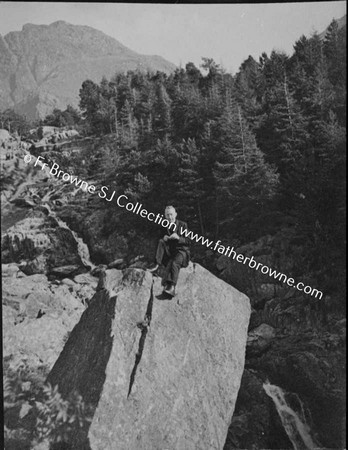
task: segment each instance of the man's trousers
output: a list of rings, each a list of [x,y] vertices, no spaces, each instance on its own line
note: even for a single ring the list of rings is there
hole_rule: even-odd
[[[163,264],[166,268],[165,275],[162,282],[171,283],[176,286],[180,270],[183,266],[187,268],[189,256],[185,252],[181,251],[177,251],[174,255],[170,253],[169,245],[162,239],[160,239],[157,247],[156,256],[156,263],[160,265]]]

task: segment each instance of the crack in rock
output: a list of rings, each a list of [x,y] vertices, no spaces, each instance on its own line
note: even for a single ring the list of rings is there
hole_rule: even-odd
[[[141,330],[141,336],[139,342],[138,350],[136,354],[135,362],[130,378],[129,390],[128,391],[127,398],[130,396],[134,382],[137,368],[141,360],[142,355],[145,344],[146,336],[151,322],[153,305],[153,288],[154,282],[152,281],[150,296],[146,312],[144,318],[143,322],[138,323],[137,325]]]

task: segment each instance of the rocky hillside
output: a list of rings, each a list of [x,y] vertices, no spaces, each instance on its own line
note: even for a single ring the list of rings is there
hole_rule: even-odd
[[[62,439],[69,448],[113,449],[116,441],[119,449],[221,449],[224,444],[235,405],[244,367],[247,332],[250,314],[250,303],[247,297],[197,264],[191,264],[181,274],[175,299],[170,301],[162,295],[161,279],[140,268],[114,269],[100,271],[99,284],[95,276],[96,272],[74,274],[83,267],[71,266],[71,260],[57,262],[61,270],[51,270],[47,264],[32,266],[18,263],[20,258],[46,261],[61,248],[60,257],[79,254],[67,229],[65,239],[59,241],[61,228],[55,225],[38,210],[7,230],[2,244],[8,259],[16,262],[3,265],[4,308],[5,322],[4,332],[5,380],[5,427],[7,448],[64,448],[54,446]],[[66,405],[59,395],[66,399],[80,395],[88,415],[81,426],[68,406],[64,416],[56,413]],[[38,394],[38,373],[44,376],[49,372],[47,383],[58,388],[46,404]]]
[[[64,109],[69,104],[77,107],[79,90],[83,81],[87,78],[99,83],[104,75],[109,78],[117,72],[124,72],[128,70],[155,71],[159,70],[168,73],[176,69],[173,64],[158,56],[148,56],[139,54],[126,47],[116,40],[93,28],[86,26],[76,26],[60,20],[49,25],[38,25],[28,24],[24,25],[21,31],[11,32],[3,37],[0,34],[0,103],[2,109],[13,108],[20,113],[25,114],[31,119],[43,117],[55,108]]]
[[[124,449],[128,438],[137,443],[127,448],[223,448],[227,450],[246,448],[292,448],[291,437],[286,433],[275,405],[263,388],[267,380],[284,390],[294,421],[303,410],[310,435],[320,448],[344,448],[344,444],[345,340],[346,322],[330,298],[315,301],[270,280],[250,269],[219,255],[213,264],[205,263],[222,281],[196,263],[183,271],[178,288],[178,298],[171,302],[160,299],[160,279],[153,278],[143,270],[144,261],[132,257],[141,252],[150,257],[153,252],[154,236],[123,234],[120,225],[108,228],[112,213],[117,217],[118,211],[102,209],[100,200],[72,187],[17,158],[4,163],[2,185],[2,250],[5,375],[15,377],[7,398],[5,422],[8,443],[21,442],[24,449],[33,438],[25,434],[35,418],[29,414],[35,383],[31,377],[40,372],[59,388],[64,398],[71,398],[77,389],[92,409],[92,421],[79,433],[73,428],[77,441],[75,448],[83,448],[87,435],[92,448],[110,448],[105,429],[113,430],[110,439],[114,442],[117,426],[122,431],[118,436]],[[291,239],[291,233],[283,231],[274,236],[266,236],[239,249],[243,254],[253,255],[272,268],[280,263],[292,274],[301,252]],[[168,445],[160,447],[161,437],[149,431],[153,423],[162,425],[160,436],[166,435]],[[19,401],[14,394],[15,381],[23,371]],[[248,299],[233,288],[249,295],[252,308],[249,322]],[[122,410],[122,415],[108,415],[109,407]],[[246,344],[245,371],[241,373],[245,340]],[[227,434],[230,415],[234,409],[233,418]],[[244,337],[244,327],[248,327],[248,337]],[[209,445],[201,445],[201,435]],[[183,447],[175,445],[178,438]],[[23,392],[30,381],[31,388]]]

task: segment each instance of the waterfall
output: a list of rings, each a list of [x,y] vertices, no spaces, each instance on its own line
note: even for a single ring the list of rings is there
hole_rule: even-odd
[[[299,398],[296,394],[292,394],[295,398],[299,406],[297,412],[292,408],[286,398],[289,394],[284,392],[280,387],[270,384],[268,381],[263,384],[263,388],[268,396],[272,398],[287,434],[295,450],[311,450],[321,448],[320,445],[316,444],[311,436],[309,427],[306,422],[304,406]]]
[[[77,233],[70,229],[68,225],[59,218],[51,209],[48,204],[44,204],[43,206],[48,210],[50,216],[54,218],[59,226],[62,228],[68,229],[72,234],[77,244],[77,250],[83,264],[91,269],[95,268],[96,266],[91,262],[88,246],[83,241],[77,234]]]

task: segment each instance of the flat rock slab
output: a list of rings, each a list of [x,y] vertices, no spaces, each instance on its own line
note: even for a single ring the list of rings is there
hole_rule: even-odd
[[[115,269],[106,273],[96,295],[76,326],[48,378],[52,384],[59,384],[59,389],[64,396],[74,390],[79,391],[83,397],[94,409],[92,422],[84,445],[94,450],[159,450],[222,449],[232,417],[244,367],[245,352],[250,311],[250,303],[247,297],[197,264],[191,264],[181,271],[176,296],[171,300],[163,299],[161,279],[141,269],[128,269],[124,271],[122,279]],[[76,448],[80,448],[83,443],[73,442]],[[112,286],[111,296],[107,288]]]

